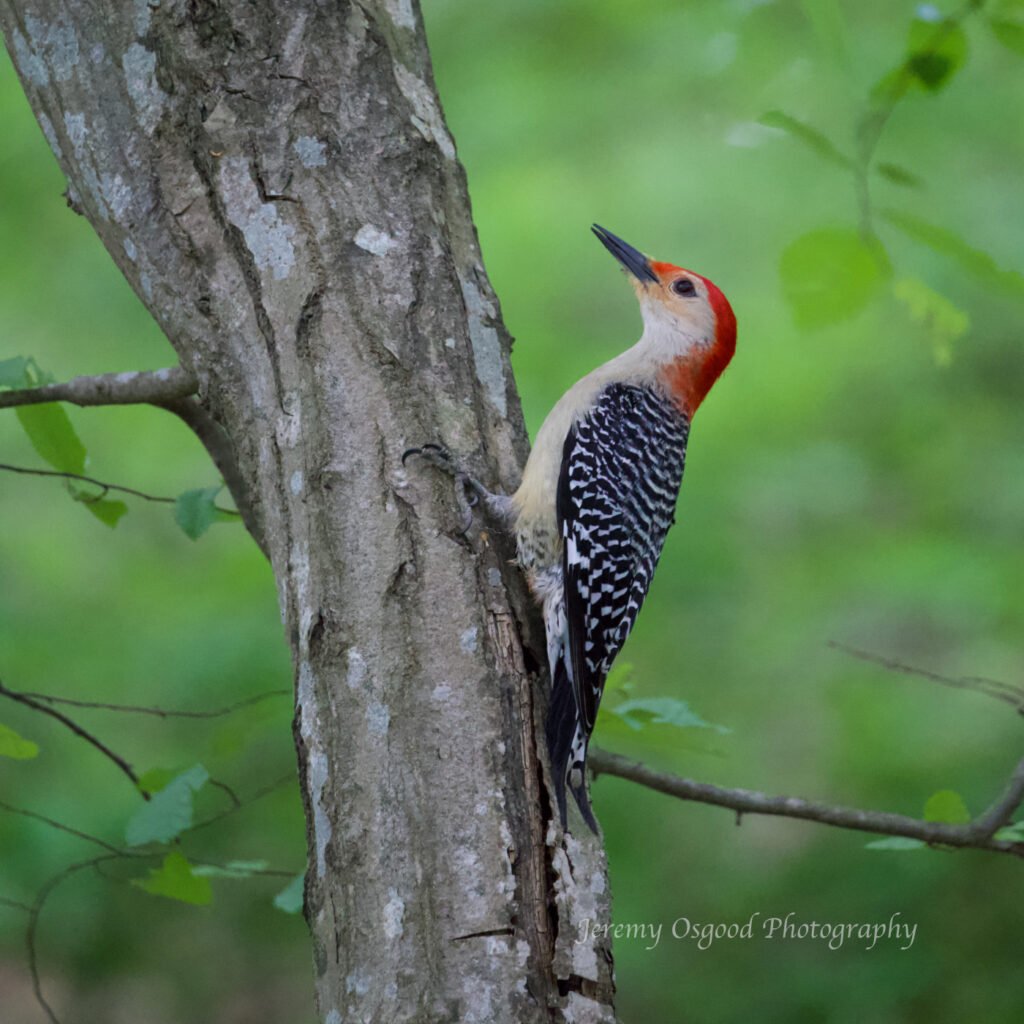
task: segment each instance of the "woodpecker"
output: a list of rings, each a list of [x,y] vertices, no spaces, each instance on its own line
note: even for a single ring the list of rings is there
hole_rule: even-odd
[[[594,225],[592,231],[626,271],[640,304],[644,330],[638,342],[576,383],[556,404],[540,428],[517,491],[511,497],[491,494],[472,478],[454,470],[446,454],[435,445],[413,450],[450,472],[484,502],[486,509],[514,529],[519,559],[535,598],[543,609],[552,688],[546,730],[557,805],[563,828],[567,820],[566,789],[570,790],[588,827],[598,831],[587,793],[586,756],[606,678],[641,609],[674,516],[693,415],[735,352],[736,319],[723,293],[707,278],[669,263],[653,261],[604,228]]]

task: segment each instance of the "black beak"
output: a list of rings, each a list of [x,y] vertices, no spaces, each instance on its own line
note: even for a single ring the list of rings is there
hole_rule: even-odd
[[[642,283],[657,282],[658,280],[645,256],[620,238],[596,224],[591,227],[595,235],[624,268],[629,271]]]

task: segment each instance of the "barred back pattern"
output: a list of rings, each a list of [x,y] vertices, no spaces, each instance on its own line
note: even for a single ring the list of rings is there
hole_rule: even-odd
[[[607,673],[633,626],[646,595],[668,531],[674,520],[674,510],[684,469],[689,422],[671,400],[648,387],[614,383],[603,390],[593,410],[577,422],[566,438],[557,497],[557,516],[563,540],[564,595],[570,655],[570,672],[582,731],[587,739],[593,728]]]

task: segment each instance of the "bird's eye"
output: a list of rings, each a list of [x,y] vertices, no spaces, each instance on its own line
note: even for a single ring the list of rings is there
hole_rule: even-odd
[[[686,277],[675,280],[670,287],[675,294],[686,297],[696,295],[696,288],[692,280]]]

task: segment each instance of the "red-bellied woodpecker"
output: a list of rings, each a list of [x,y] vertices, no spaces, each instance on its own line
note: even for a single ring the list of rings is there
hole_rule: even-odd
[[[668,263],[656,262],[597,225],[592,230],[628,273],[640,303],[644,329],[638,343],[581,379],[560,399],[542,424],[517,491],[510,497],[492,494],[462,472],[454,475],[483,499],[486,509],[515,529],[519,559],[544,614],[552,688],[546,731],[560,819],[566,823],[566,786],[572,793],[588,826],[597,831],[586,788],[586,754],[608,671],[632,628],[645,597],[675,512],[692,416],[735,352],[736,320],[727,299],[712,281]],[[413,450],[454,473],[453,467],[433,446]]]

